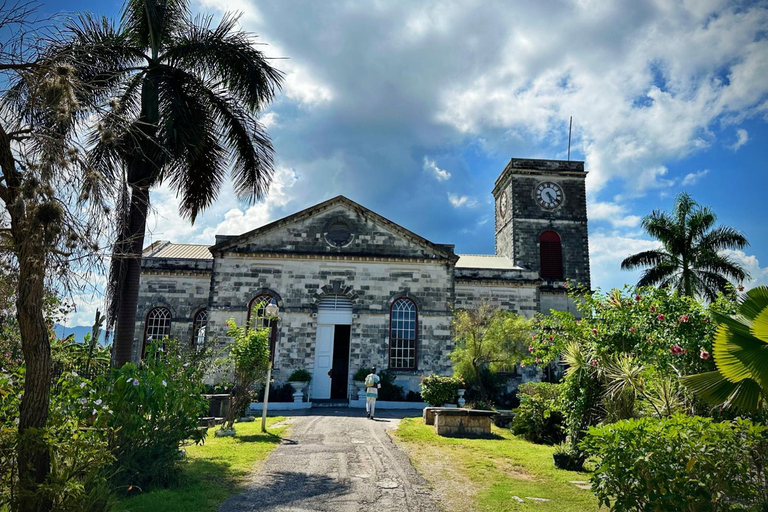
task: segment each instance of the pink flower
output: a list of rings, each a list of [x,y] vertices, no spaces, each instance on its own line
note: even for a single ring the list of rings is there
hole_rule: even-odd
[[[563,287],[568,287],[568,283],[567,281],[563,283]]]
[[[533,352],[534,348],[533,346],[529,346],[528,349],[529,352]]]
[[[630,332],[633,333],[637,332],[636,331],[635,327],[633,326],[630,327]]]
[[[651,305],[650,310],[653,313],[655,313],[656,309],[655,306]]]
[[[595,328],[593,328],[592,331],[593,334],[596,335],[598,334],[598,330]]]
[[[677,344],[674,344],[670,349],[670,353],[674,355],[681,355],[686,353],[688,351]]]
[[[710,353],[704,349],[702,348],[700,351],[699,357],[704,360],[709,359],[710,355]]]
[[[657,317],[657,319],[661,321],[665,318],[663,314],[659,314]]]
[[[638,293],[635,297],[636,302],[637,301],[640,301],[641,299],[641,297]]]
[[[532,335],[531,337],[533,341],[534,340],[536,339],[536,335]]]
[[[689,322],[689,315],[685,314],[678,319],[678,321],[682,323],[686,323]]]
[[[535,359],[536,364],[540,363],[540,359],[538,358]]]
[[[596,359],[592,359],[594,360],[591,360],[590,364],[594,365],[592,366],[596,366],[598,365],[598,361]]]

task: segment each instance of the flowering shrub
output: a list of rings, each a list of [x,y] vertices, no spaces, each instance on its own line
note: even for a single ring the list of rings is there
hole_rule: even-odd
[[[139,366],[129,363],[96,380],[96,388],[102,402],[112,413],[95,419],[94,425],[109,429],[109,448],[116,458],[114,482],[124,488],[135,486],[142,488],[152,485],[168,485],[178,477],[179,449],[186,439],[201,441],[206,432],[197,429],[198,419],[206,411],[207,401],[201,394],[203,390],[202,379],[207,360],[207,354],[189,353],[176,340],[164,339],[161,343],[153,342],[147,345],[146,358]],[[85,415],[96,410],[85,407]]]
[[[542,383],[523,383],[518,386],[518,396],[520,400],[520,405],[517,410],[511,428],[513,433],[535,443],[555,444],[565,440],[564,419],[560,397],[560,384]]]
[[[757,505],[768,500],[768,486],[766,470],[768,466],[768,428],[745,420],[716,423],[709,418],[675,415],[670,418],[629,420],[590,429],[581,447],[595,458],[597,466],[591,478],[593,491],[597,496],[601,505],[605,505],[617,512],[648,510],[663,511],[708,511],[758,509]]]
[[[108,449],[104,432],[97,429],[87,428],[89,424],[110,413],[108,409],[101,406],[102,400],[97,397],[90,381],[75,374],[63,374],[51,396],[47,427],[43,435],[49,448],[52,464],[46,485],[38,487],[34,494],[24,494],[18,485],[16,465],[16,449],[18,438],[19,407],[23,389],[24,371],[23,366],[10,373],[5,367],[0,373],[0,511],[8,504],[13,509],[15,504],[22,502],[34,509],[50,506],[52,510],[80,510],[94,512],[107,510],[111,504],[111,491],[108,484],[105,470],[114,460]]]
[[[446,377],[433,374],[428,376],[422,376],[421,383],[421,393],[423,400],[431,406],[441,406],[445,404],[454,402],[457,396],[457,390],[463,386],[463,381],[455,377]]]

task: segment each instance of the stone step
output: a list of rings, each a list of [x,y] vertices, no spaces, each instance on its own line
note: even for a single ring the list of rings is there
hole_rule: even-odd
[[[349,400],[345,399],[312,399],[312,408],[342,408],[349,407]]]

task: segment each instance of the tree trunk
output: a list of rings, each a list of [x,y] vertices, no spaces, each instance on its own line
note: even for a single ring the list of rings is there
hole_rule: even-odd
[[[20,409],[18,457],[20,496],[20,511],[50,510],[51,503],[30,499],[36,493],[38,486],[44,483],[50,471],[50,454],[42,433],[48,419],[51,372],[51,354],[47,326],[43,315],[45,251],[41,246],[33,255],[30,245],[37,246],[28,239],[19,255],[19,284],[17,302],[17,317],[19,325],[26,368],[23,396]],[[39,236],[27,234],[37,240]]]
[[[149,186],[132,186],[130,209],[129,227],[126,240],[120,240],[116,243],[116,247],[126,247],[128,252],[120,254],[113,254],[113,258],[124,258],[124,271],[121,277],[123,282],[120,288],[122,292],[119,298],[116,329],[114,338],[115,356],[115,366],[120,367],[132,359],[135,326],[137,310],[141,269],[141,257],[143,248],[147,215],[149,207]],[[143,342],[138,345],[143,351]]]

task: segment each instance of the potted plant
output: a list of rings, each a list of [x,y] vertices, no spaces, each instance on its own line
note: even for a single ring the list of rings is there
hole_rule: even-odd
[[[303,369],[299,369],[292,372],[288,379],[288,382],[293,388],[296,393],[302,392],[311,380],[312,376],[309,372]]]
[[[566,441],[557,445],[556,445],[553,457],[554,465],[559,469],[574,471],[582,471],[585,459],[584,456],[571,447],[570,442]]]
[[[353,374],[352,379],[354,383],[357,387],[359,391],[365,389],[365,379],[370,372],[370,369],[368,368],[361,367]]]

